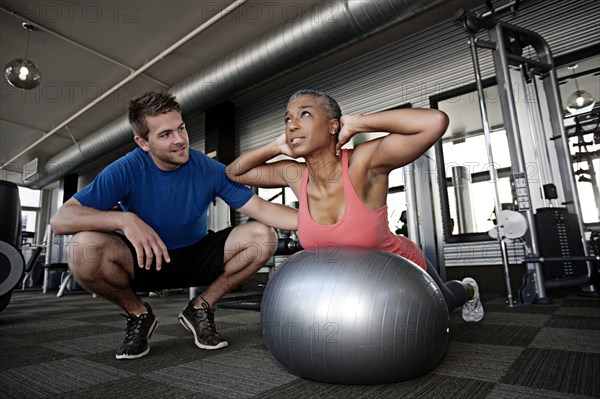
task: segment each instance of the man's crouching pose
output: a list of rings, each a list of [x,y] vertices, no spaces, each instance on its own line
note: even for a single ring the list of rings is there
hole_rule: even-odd
[[[162,92],[148,92],[129,103],[129,119],[138,147],[104,169],[94,181],[65,202],[51,222],[55,234],[75,234],[69,247],[69,267],[78,282],[92,292],[113,302],[128,313],[125,339],[117,348],[116,359],[136,359],[149,353],[148,340],[156,328],[157,320],[149,304],[143,302],[136,293],[183,287],[208,286],[205,291],[189,302],[179,315],[180,323],[193,334],[196,346],[205,349],[217,349],[227,346],[228,342],[215,329],[213,308],[220,298],[247,279],[263,266],[276,249],[277,237],[271,226],[289,230],[297,229],[297,214],[294,209],[264,201],[246,187],[228,180],[224,165],[189,147],[188,133],[182,119],[181,110],[173,95]],[[242,225],[216,232],[207,230],[207,209],[215,197],[220,197],[231,207],[256,220]],[[123,212],[112,210],[118,203]]]

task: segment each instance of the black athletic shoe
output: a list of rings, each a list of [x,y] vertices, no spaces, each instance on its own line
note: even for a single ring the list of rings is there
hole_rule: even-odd
[[[127,318],[126,335],[124,341],[117,347],[116,359],[134,359],[142,357],[148,354],[150,350],[147,340],[151,337],[157,326],[157,320],[149,304],[144,303],[147,309],[147,313],[137,316],[131,314],[123,315]]]
[[[202,349],[218,349],[228,346],[228,342],[216,331],[214,320],[214,314],[207,302],[203,300],[202,309],[195,309],[193,305],[195,299],[192,299],[179,315],[178,319],[185,329],[191,332],[194,336],[196,346]]]

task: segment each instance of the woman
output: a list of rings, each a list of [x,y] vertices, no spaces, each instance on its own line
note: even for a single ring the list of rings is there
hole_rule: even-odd
[[[393,234],[388,228],[387,209],[388,176],[390,172],[417,159],[442,136],[448,126],[448,118],[443,112],[431,109],[400,109],[365,115],[342,115],[338,103],[325,93],[312,90],[302,90],[295,93],[289,100],[285,114],[285,132],[271,143],[243,154],[227,167],[226,171],[231,180],[244,184],[267,188],[290,186],[300,202],[298,229],[299,242],[306,249],[325,246],[352,246],[374,248],[396,253],[416,263],[432,276],[444,294],[449,311],[463,305],[463,318],[467,321],[479,321],[484,316],[476,282],[471,278],[443,283],[433,267],[428,267],[425,257],[416,244],[404,237]],[[387,136],[368,141],[350,150],[340,149],[355,135],[364,132],[390,132]],[[280,154],[304,159],[305,163],[289,160],[265,163]]]

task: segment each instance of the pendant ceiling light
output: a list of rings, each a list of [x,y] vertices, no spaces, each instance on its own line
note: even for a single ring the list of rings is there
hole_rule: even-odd
[[[574,77],[576,87],[576,91],[571,94],[567,99],[566,107],[569,112],[574,115],[588,112],[592,110],[595,104],[595,100],[589,92],[585,90],[580,90],[577,79],[578,78]],[[572,72],[575,76],[575,70],[578,66],[578,64],[573,64],[568,67]]]
[[[36,64],[27,58],[28,54],[29,37],[29,33],[36,29],[31,23],[23,23],[22,25],[25,30],[27,30],[27,39],[25,53],[25,58],[17,58],[8,62],[5,67],[5,76],[7,81],[14,87],[24,90],[29,90],[37,87],[40,83],[40,78],[41,76],[40,71]]]

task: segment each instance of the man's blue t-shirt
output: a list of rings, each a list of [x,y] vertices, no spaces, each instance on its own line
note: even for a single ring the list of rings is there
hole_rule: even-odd
[[[226,177],[224,165],[195,150],[190,150],[189,162],[172,171],[162,171],[155,164],[149,154],[138,147],[104,169],[93,182],[74,195],[82,205],[104,211],[110,210],[119,202],[123,211],[131,212],[135,214],[156,231],[169,250],[193,244],[207,235],[207,214],[209,205],[218,195],[234,210],[244,206],[254,194],[249,188],[231,181]]]

